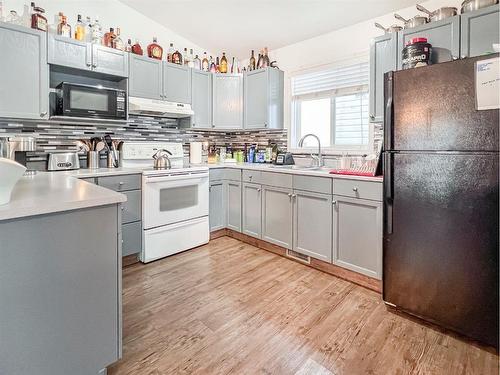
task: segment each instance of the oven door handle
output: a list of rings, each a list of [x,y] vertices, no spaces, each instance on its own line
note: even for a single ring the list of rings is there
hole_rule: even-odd
[[[160,182],[180,181],[182,180],[203,179],[207,178],[208,180],[209,174],[207,173],[192,173],[194,174],[180,175],[175,175],[156,177],[148,176],[144,179],[146,184]]]

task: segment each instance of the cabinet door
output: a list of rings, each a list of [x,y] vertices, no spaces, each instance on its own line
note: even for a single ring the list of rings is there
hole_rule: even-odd
[[[455,16],[439,21],[430,23],[413,28],[403,30],[398,33],[398,69],[402,69],[402,51],[406,43],[414,37],[425,37],[432,46],[431,63],[437,63],[449,61],[460,58],[460,16]]]
[[[142,228],[142,221],[135,222],[122,225],[122,256],[126,256],[137,253],[141,252],[142,248],[142,237],[143,233]]]
[[[211,73],[198,70],[192,70],[192,105],[194,112],[194,117],[192,127],[201,128],[212,128],[212,75]]]
[[[370,48],[370,72],[369,117],[371,122],[382,122],[384,115],[384,74],[389,71],[397,70],[397,33],[391,33],[374,39]]]
[[[226,205],[227,228],[240,232],[241,232],[241,183],[234,181],[226,181]]]
[[[293,195],[291,189],[263,186],[262,191],[262,239],[288,249],[292,249],[292,203]]]
[[[238,75],[220,74],[215,74],[213,77],[213,127],[223,129],[237,129],[243,127],[243,91],[242,76]]]
[[[333,241],[334,259],[334,264],[366,275],[374,278],[381,279],[382,271],[382,203],[374,201],[345,197],[334,195]]]
[[[249,183],[242,183],[242,232],[250,236],[261,238],[261,221],[262,216],[261,205],[261,185]]]
[[[122,51],[116,49],[110,48],[100,45],[92,44],[92,66],[94,71],[106,74],[124,77],[128,77],[128,58],[126,53]]]
[[[85,70],[90,70],[92,65],[92,51],[91,44],[78,41],[70,38],[54,35],[49,35],[48,40],[48,63],[73,68]]]
[[[48,82],[47,47],[47,37],[46,33],[23,27],[8,24],[0,23],[0,117],[25,118],[30,118],[34,119],[47,118],[49,89]]]
[[[498,4],[472,12],[461,15],[461,54],[462,58],[478,56],[489,53],[493,53],[492,45],[500,43],[500,36],[499,32],[500,24],[499,13],[500,7]]]
[[[294,191],[293,220],[293,250],[320,260],[331,262],[332,258],[332,200],[331,195],[299,191]]]
[[[142,56],[130,53],[129,56],[129,95],[135,97],[154,99],[160,99],[162,95],[162,62],[159,60],[150,58],[146,56]]]
[[[164,99],[170,102],[183,103],[191,103],[191,70],[186,66],[164,62],[163,63],[163,89]]]
[[[210,231],[214,231],[222,229],[226,226],[225,204],[224,183],[223,181],[215,181],[210,183],[209,204],[209,215]]]
[[[268,69],[261,69],[249,72],[245,76],[245,96],[244,94],[245,102],[245,128],[251,129],[254,128],[263,128],[267,127],[268,121],[268,86],[269,82],[268,77]]]

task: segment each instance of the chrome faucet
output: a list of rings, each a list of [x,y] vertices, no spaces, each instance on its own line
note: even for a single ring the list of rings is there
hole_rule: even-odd
[[[315,137],[318,143],[318,151],[317,156],[311,153],[311,156],[313,160],[313,162],[312,166],[315,167],[323,167],[324,165],[323,157],[321,151],[321,145],[319,137],[318,137],[314,134],[310,133],[303,136],[300,140],[298,144],[298,147],[303,147],[304,140],[308,137]]]

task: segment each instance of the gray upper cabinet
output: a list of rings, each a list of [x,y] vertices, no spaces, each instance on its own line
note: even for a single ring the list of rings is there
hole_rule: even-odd
[[[498,4],[472,12],[466,13],[461,15],[461,54],[462,58],[477,56],[493,52],[492,44],[496,44],[500,43],[499,29],[500,25],[499,11],[500,7]]]
[[[250,183],[242,183],[242,232],[250,236],[261,238],[261,223],[262,219],[261,200],[262,197],[261,192],[261,185]]]
[[[163,91],[164,99],[170,102],[183,103],[191,103],[191,69],[187,66],[164,62],[163,63]]]
[[[263,186],[262,191],[262,239],[288,249],[292,249],[292,203],[293,195],[291,189],[266,186]]]
[[[334,264],[374,278],[381,279],[382,273],[382,203],[374,201],[355,198],[350,198],[334,195],[333,236],[333,246]]]
[[[236,231],[241,232],[241,182],[235,181],[226,181],[226,190],[225,188],[226,196],[226,208],[227,228]]]
[[[213,74],[213,127],[217,129],[241,129],[243,126],[243,79],[241,75],[235,74]]]
[[[293,225],[294,229],[293,235],[293,250],[320,260],[328,262],[332,262],[332,199],[330,194],[324,194],[301,191],[294,191],[293,217],[294,221]]]
[[[116,49],[110,48],[100,45],[92,44],[92,67],[94,71],[106,74],[124,77],[128,77],[128,60],[127,53]]]
[[[1,53],[0,62],[0,117],[25,118],[47,118],[48,110],[48,91],[47,38],[46,33],[23,27],[0,22],[0,49]]]
[[[192,123],[192,127],[199,128],[212,128],[212,73],[192,69],[192,106],[195,114]]]
[[[78,41],[70,38],[54,35],[50,35],[48,38],[48,63],[56,65],[65,66],[78,69],[90,70],[92,67],[92,51],[91,44]]]
[[[416,37],[425,37],[432,46],[431,63],[437,63],[444,62],[459,58],[460,54],[460,16],[458,15],[439,21],[433,22],[413,28],[403,30],[398,33],[398,52],[397,57],[398,65],[398,69],[402,69],[402,50],[407,42]]]
[[[397,46],[398,40],[397,33],[390,33],[374,39],[370,47],[370,83],[369,106],[369,117],[371,122],[382,122],[384,115],[384,74],[389,71],[397,70],[397,56],[398,50]]]
[[[211,181],[209,191],[209,219],[210,231],[214,231],[219,230],[225,228],[226,224],[225,205],[225,196],[224,192],[225,188],[225,185],[223,181]]]
[[[283,97],[284,77],[283,72],[278,69],[272,68],[265,68],[246,73],[244,82],[245,94],[244,96],[245,100],[244,110],[245,116],[245,129],[262,129],[264,128],[283,129]]]
[[[154,99],[160,99],[163,94],[162,79],[162,61],[155,59],[130,53],[129,56],[129,95],[135,97]]]

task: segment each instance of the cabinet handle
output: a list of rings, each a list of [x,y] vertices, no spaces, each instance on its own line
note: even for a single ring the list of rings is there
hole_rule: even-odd
[[[293,194],[289,193],[288,194],[289,197],[293,197]]]
[[[97,68],[97,64],[92,64],[93,69],[94,68]]]
[[[249,180],[252,180],[253,176],[251,175],[249,175]]]
[[[40,117],[42,117],[42,118],[46,116],[48,114],[46,113],[48,112],[44,111],[40,113]]]
[[[123,186],[124,184],[124,182],[120,181],[119,184],[119,186]]]
[[[373,115],[371,115],[369,116],[371,120],[374,120],[375,118],[375,116]]]
[[[92,66],[91,63],[86,63],[86,64],[87,67],[91,67]]]
[[[337,201],[336,200],[332,200],[332,205],[336,205],[337,203]]]
[[[355,192],[358,192],[358,187],[353,187],[353,189],[351,189]]]
[[[122,204],[121,208],[122,212],[124,210],[124,206]]]
[[[258,187],[257,192],[261,192],[261,188],[259,188]]]

